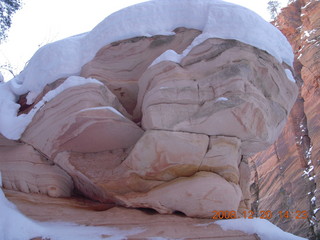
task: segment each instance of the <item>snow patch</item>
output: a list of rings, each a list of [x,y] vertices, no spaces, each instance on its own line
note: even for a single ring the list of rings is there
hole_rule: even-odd
[[[40,108],[50,101],[59,94],[68,89],[72,87],[93,83],[94,84],[103,84],[95,79],[90,78],[86,79],[81,77],[76,76],[72,76],[67,79],[59,86],[55,89],[48,92],[31,110],[28,114],[22,114],[18,116],[17,115],[20,105],[15,102],[15,97],[11,92],[6,89],[10,86],[6,84],[0,85],[0,131],[6,138],[15,140],[19,139],[22,134],[26,128]]]
[[[312,165],[310,166],[305,170],[304,171],[303,175],[301,176],[309,175],[310,173],[314,168],[314,166]]]
[[[218,224],[223,230],[239,230],[249,234],[253,234],[256,233],[261,239],[262,240],[272,240],[276,239],[287,240],[308,240],[305,238],[299,237],[287,232],[285,232],[265,219],[255,218],[253,219],[235,219],[223,220],[219,220],[214,223]]]
[[[215,102],[228,101],[229,99],[225,97],[220,97],[216,99]]]
[[[169,49],[171,50],[168,50],[163,53],[153,61],[149,67],[150,67],[160,62],[165,61],[170,61],[179,63],[180,62],[182,58],[182,54],[179,54],[173,50]]]
[[[291,71],[289,69],[285,69],[285,72],[288,79],[292,82],[296,83],[295,79],[294,78]]]
[[[308,2],[307,4],[300,8],[303,9],[304,9],[308,7],[311,3],[312,2]]]
[[[15,205],[7,200],[1,188],[0,190],[0,239],[7,240],[17,240],[30,239],[36,237],[48,238],[52,240],[66,240],[64,239],[73,240],[100,240],[104,239],[117,240],[127,239],[127,237],[125,236],[137,234],[144,231],[144,229],[138,228],[134,228],[130,230],[122,230],[112,227],[102,227],[82,226],[71,223],[55,222],[37,222],[29,219],[19,212]]]

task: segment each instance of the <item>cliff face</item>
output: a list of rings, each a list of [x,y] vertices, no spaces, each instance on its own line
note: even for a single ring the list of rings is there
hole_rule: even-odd
[[[253,198],[252,208],[255,213],[270,210],[273,214],[271,221],[279,226],[284,230],[298,235],[315,239],[320,236],[320,227],[319,223],[320,217],[320,193],[318,189],[320,185],[320,120],[318,116],[320,109],[320,91],[319,87],[320,73],[320,1],[308,0],[298,0],[291,3],[285,8],[281,12],[274,24],[288,39],[291,44],[295,54],[294,69],[296,73],[295,77],[300,88],[299,96],[291,112],[286,126],[278,140],[265,151],[258,154],[250,159],[252,175],[251,191]],[[290,216],[283,215],[287,210]]]

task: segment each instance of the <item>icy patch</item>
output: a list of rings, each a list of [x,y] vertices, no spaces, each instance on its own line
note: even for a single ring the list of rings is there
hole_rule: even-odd
[[[0,131],[6,138],[15,140],[19,139],[21,135],[25,130],[26,128],[40,108],[57,96],[59,94],[68,89],[72,87],[93,83],[102,85],[102,83],[95,79],[90,78],[86,79],[81,77],[75,76],[70,77],[54,90],[48,92],[33,108],[28,114],[22,114],[18,116],[17,115],[20,105],[16,103],[12,100],[16,98],[9,92],[3,90],[10,85],[0,85]],[[1,96],[1,92],[5,94]]]
[[[262,240],[273,240],[277,239],[286,240],[308,240],[305,238],[299,237],[287,232],[285,232],[265,219],[255,218],[253,219],[235,219],[223,220],[219,220],[215,222],[216,224],[220,225],[223,230],[239,230],[244,232],[248,234],[254,234],[256,233],[261,239]]]
[[[163,53],[153,61],[149,67],[150,67],[160,62],[165,61],[170,61],[179,63],[181,61],[182,57],[182,56],[183,55],[179,54],[173,50],[169,49],[171,50],[168,50]]]
[[[136,228],[126,231],[111,227],[102,227],[82,226],[71,223],[53,222],[37,222],[29,219],[19,212],[15,206],[5,198],[5,196],[1,189],[0,190],[0,239],[7,240],[17,240],[30,239],[36,237],[48,238],[52,240],[93,240],[100,240],[104,239],[117,240],[127,239],[127,236],[137,234],[144,231],[144,229]]]
[[[296,83],[295,79],[294,78],[291,71],[289,69],[285,69],[285,72],[288,79],[292,82]]]

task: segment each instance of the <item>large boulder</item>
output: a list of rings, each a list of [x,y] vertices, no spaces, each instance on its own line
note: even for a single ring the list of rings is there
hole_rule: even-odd
[[[137,117],[142,117],[142,128],[147,129],[159,129],[200,133],[212,135],[234,136],[242,140],[242,153],[248,155],[261,151],[275,141],[284,125],[297,93],[297,88],[295,84],[288,81],[285,71],[279,62],[268,54],[253,47],[234,40],[209,39],[194,48],[179,64],[167,61],[154,65],[146,71],[139,81],[139,89],[138,102],[135,112]]]
[[[249,10],[220,1],[203,0],[186,1],[184,5],[178,0],[147,1],[148,2],[112,15],[90,32],[53,44],[39,50],[23,72],[10,83],[0,85],[0,132],[12,139],[18,139],[24,144],[31,147],[64,175],[48,182],[68,180],[74,184],[74,193],[99,202],[117,204],[132,208],[150,208],[165,214],[181,212],[190,217],[212,218],[212,211],[234,211],[241,216],[242,211],[250,208],[248,183],[249,179],[247,157],[266,148],[274,142],[281,132],[298,92],[291,73],[291,48],[281,33]],[[36,176],[38,168],[30,169],[32,176]],[[18,181],[28,180],[29,176],[21,175]],[[10,178],[5,184],[10,186],[16,179]],[[41,183],[35,183],[35,190],[42,187]],[[4,159],[6,166],[12,164],[9,159]],[[43,190],[42,193],[52,194]]]

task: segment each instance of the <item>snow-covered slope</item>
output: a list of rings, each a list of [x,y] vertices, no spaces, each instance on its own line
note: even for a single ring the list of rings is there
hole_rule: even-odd
[[[254,46],[268,52],[280,61],[292,65],[293,57],[291,47],[284,36],[274,27],[252,11],[240,6],[218,0],[153,0],[126,8],[109,16],[90,32],[72,37],[46,45],[37,51],[23,71],[15,78],[0,87],[0,133],[11,139],[18,139],[32,118],[21,115],[17,117],[19,106],[16,102],[18,96],[29,92],[27,98],[29,105],[46,85],[60,78],[78,75],[83,65],[92,59],[100,48],[112,42],[138,36],[149,36],[163,34],[173,34],[173,30],[178,27],[196,28],[203,31],[190,46],[196,45],[209,38],[235,39]],[[18,127],[19,131],[13,131]],[[169,57],[174,56],[169,53]],[[179,56],[174,58],[179,60]]]

